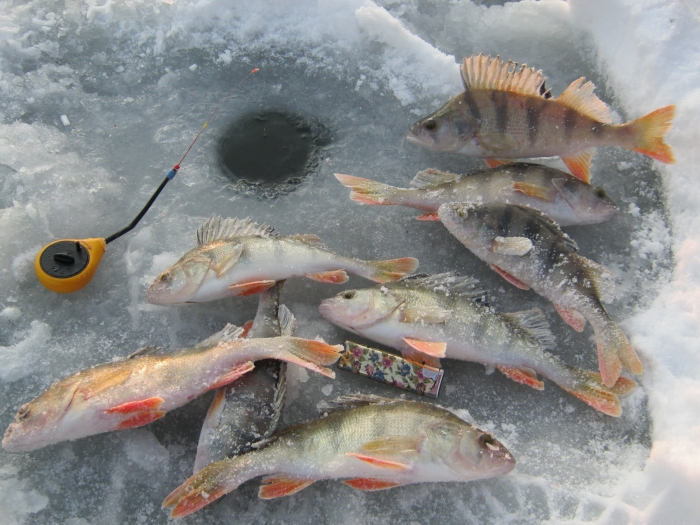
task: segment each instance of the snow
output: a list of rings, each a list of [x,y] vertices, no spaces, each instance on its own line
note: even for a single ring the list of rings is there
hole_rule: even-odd
[[[461,90],[457,61],[473,53],[495,54],[542,69],[555,96],[580,75],[590,79],[618,119],[629,120],[673,102],[678,109],[669,137],[678,161],[668,166],[616,148],[597,152],[592,177],[627,212],[613,223],[567,229],[585,255],[611,268],[618,285],[611,309],[646,366],[639,390],[625,400],[621,419],[601,416],[549,383],[538,393],[473,364],[448,361],[441,402],[502,439],[517,459],[516,471],[502,478],[466,484],[406,486],[378,493],[360,493],[333,481],[317,483],[294,496],[272,501],[257,500],[257,480],[246,484],[220,502],[186,519],[185,523],[431,523],[695,523],[700,515],[700,220],[697,147],[700,136],[700,8],[692,0],[527,0],[502,6],[495,2],[398,0],[197,1],[0,1],[0,255],[5,263],[0,266],[0,427],[7,427],[17,409],[59,378],[151,345],[172,349],[194,344],[231,322],[241,325],[255,314],[256,298],[233,299],[175,309],[146,304],[144,291],[156,275],[194,245],[197,225],[212,214],[255,218],[286,234],[315,233],[339,253],[370,259],[415,255],[426,273],[453,270],[476,276],[492,292],[492,303],[500,312],[542,307],[556,335],[562,357],[573,365],[592,369],[597,364],[590,330],[578,335],[562,324],[551,306],[534,295],[507,287],[437,224],[415,222],[415,210],[355,205],[331,174],[340,171],[404,187],[417,171],[430,167],[463,173],[479,161],[422,150],[403,141],[408,126]],[[211,397],[204,396],[145,428],[100,435],[22,455],[0,452],[0,506],[6,523],[167,523],[159,504],[191,471],[199,430]],[[219,136],[239,115],[272,108],[320,118],[334,133],[317,168],[294,192],[271,200],[240,193],[220,172],[216,157]],[[78,293],[62,296],[44,290],[33,275],[33,259],[43,245],[55,239],[105,236],[125,226],[134,217],[223,96],[255,66],[261,70],[238,87],[136,231],[110,244],[94,280]],[[314,418],[334,396],[358,392],[396,396],[392,389],[340,371],[333,382],[290,364],[288,395],[282,426]],[[325,322],[315,309],[319,301],[344,289],[301,279],[287,282],[281,297],[298,318],[298,335],[339,343],[348,335]],[[369,285],[353,277],[348,288]]]

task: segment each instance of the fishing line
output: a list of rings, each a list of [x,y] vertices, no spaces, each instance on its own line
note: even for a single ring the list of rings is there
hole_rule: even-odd
[[[130,224],[121,230],[105,238],[75,239],[64,239],[56,241],[47,245],[40,251],[35,260],[35,270],[40,283],[50,290],[60,293],[69,293],[79,290],[89,283],[97,268],[106,249],[106,245],[132,230],[140,221],[148,211],[169,181],[176,176],[188,154],[223,104],[244,81],[260,69],[255,68],[227,92],[217,105],[189,145],[178,162],[168,171],[164,179],[143,208]]]

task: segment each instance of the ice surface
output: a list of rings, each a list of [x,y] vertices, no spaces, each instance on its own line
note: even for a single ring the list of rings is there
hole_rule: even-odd
[[[402,186],[427,166],[463,173],[479,161],[420,149],[403,141],[408,126],[461,89],[457,61],[473,53],[492,53],[542,69],[555,96],[580,75],[595,81],[599,95],[626,121],[673,102],[679,109],[670,138],[679,162],[668,167],[618,148],[597,151],[592,176],[626,211],[615,223],[567,229],[585,255],[608,266],[618,279],[617,298],[609,310],[629,335],[646,366],[641,388],[624,401],[620,420],[602,416],[549,383],[540,393],[470,363],[448,362],[440,402],[494,432],[517,457],[516,471],[506,477],[467,484],[413,485],[376,493],[357,492],[335,481],[318,482],[295,496],[272,501],[258,500],[256,480],[187,519],[185,523],[691,523],[700,513],[700,309],[700,193],[697,181],[700,9],[689,0],[549,0],[515,3],[423,0],[240,1],[0,1],[0,253],[5,262],[0,269],[0,427],[6,428],[18,408],[59,378],[152,344],[172,349],[198,342],[230,322],[241,324],[255,315],[256,300],[252,297],[174,309],[146,304],[144,290],[156,275],[194,245],[197,224],[212,215],[251,217],[286,234],[315,233],[337,252],[364,258],[417,257],[426,272],[453,270],[477,276],[492,293],[492,304],[503,312],[540,306],[552,324],[562,357],[573,365],[596,368],[592,331],[576,334],[565,326],[548,303],[535,295],[508,287],[436,223],[415,222],[415,210],[356,205],[331,173],[349,173]],[[161,500],[190,474],[201,424],[211,397],[204,396],[144,428],[100,435],[22,455],[0,454],[0,508],[7,523],[166,523]],[[237,116],[267,109],[284,110],[320,119],[334,134],[317,169],[292,193],[270,201],[240,194],[219,171],[216,150],[220,135]],[[137,230],[110,245],[92,284],[67,297],[48,292],[33,278],[33,257],[43,245],[57,238],[106,236],[131,221],[223,95],[254,67],[261,67],[229,100]],[[340,371],[328,395],[329,379],[291,369],[283,426],[311,418],[334,396],[358,392],[397,396],[392,389]],[[296,279],[286,284],[282,299],[298,318],[298,335],[340,342],[346,335],[323,320],[315,309],[318,302],[343,288]],[[369,284],[352,277],[350,287]]]

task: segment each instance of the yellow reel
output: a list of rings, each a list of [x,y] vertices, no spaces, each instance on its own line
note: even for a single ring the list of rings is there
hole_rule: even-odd
[[[36,257],[34,265],[38,279],[43,286],[52,291],[59,293],[71,293],[81,289],[88,284],[94,275],[106,250],[106,242],[104,238],[90,238],[88,239],[64,239],[56,241],[44,247]]]

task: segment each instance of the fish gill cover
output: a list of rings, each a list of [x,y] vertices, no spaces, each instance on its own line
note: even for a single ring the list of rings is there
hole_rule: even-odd
[[[422,150],[403,141],[409,125],[461,90],[458,62],[473,53],[496,54],[543,70],[555,96],[580,75],[595,82],[598,95],[626,121],[668,103],[678,103],[678,115],[669,139],[679,157],[676,166],[660,166],[632,152],[609,149],[597,152],[592,177],[620,204],[624,214],[613,223],[568,229],[585,255],[612,269],[617,281],[616,300],[609,306],[648,366],[639,389],[626,401],[621,419],[606,418],[549,384],[543,393],[531,390],[474,364],[450,361],[439,403],[457,408],[482,428],[493,430],[519,461],[515,475],[472,484],[417,485],[376,493],[361,493],[329,483],[316,483],[297,497],[259,503],[255,481],[188,519],[194,523],[263,523],[352,522],[536,523],[597,522],[687,523],[698,514],[699,453],[697,442],[699,372],[697,301],[700,285],[698,258],[697,125],[697,52],[691,45],[700,25],[700,12],[689,2],[546,0],[489,6],[467,1],[429,3],[422,1],[243,2],[172,0],[158,2],[44,1],[0,4],[0,251],[3,261],[0,288],[0,420],[7,427],[18,407],[61,377],[155,343],[172,349],[196,343],[230,322],[241,324],[255,315],[255,299],[234,299],[177,309],[148,305],[143,292],[156,275],[196,243],[196,226],[210,215],[247,217],[270,224],[284,234],[315,233],[332,249],[365,260],[412,254],[427,273],[454,270],[478,277],[491,293],[491,303],[502,312],[541,307],[555,329],[561,357],[574,366],[596,368],[589,332],[573,334],[542,299],[510,288],[437,224],[419,223],[410,209],[356,206],[332,173],[351,173],[401,187],[427,166],[463,174],[479,161]],[[158,503],[191,472],[199,430],[211,398],[204,396],[145,428],[95,436],[17,457],[0,450],[0,500],[7,523],[166,523]],[[294,192],[274,200],[252,199],[235,190],[217,162],[217,148],[227,124],[266,107],[320,120],[333,131],[333,142],[322,148],[314,175],[299,183]],[[254,66],[262,68],[226,103],[179,174],[135,232],[111,247],[91,285],[68,297],[48,293],[35,281],[30,264],[40,247],[59,236],[87,237],[112,231],[134,216],[224,93]],[[311,418],[337,395],[359,391],[386,395],[386,388],[346,374],[333,382],[290,367],[287,405],[281,427]],[[322,320],[315,305],[337,292],[327,285],[297,279],[286,284],[283,300],[299,319],[298,335],[339,342],[345,334]]]

